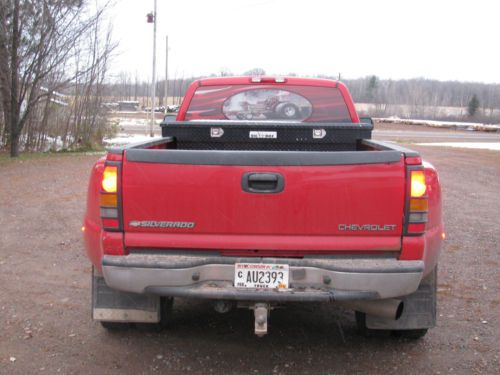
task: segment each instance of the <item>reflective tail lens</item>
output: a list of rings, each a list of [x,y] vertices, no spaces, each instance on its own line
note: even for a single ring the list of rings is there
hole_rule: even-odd
[[[424,170],[412,170],[410,173],[410,197],[407,209],[407,234],[423,234],[425,231],[425,227],[428,220],[428,205],[427,188]]]
[[[115,231],[120,231],[120,223],[119,202],[118,189],[119,169],[117,165],[106,165],[103,172],[101,185],[100,202],[100,214],[102,221],[104,230]]]
[[[428,200],[424,198],[419,199],[411,198],[410,201],[410,212],[413,211],[428,211]]]
[[[101,193],[100,198],[100,206],[111,207],[116,207],[118,204],[117,194],[109,194]]]
[[[105,192],[110,193],[116,193],[117,191],[117,182],[118,168],[115,166],[105,166],[104,172],[103,173],[102,184],[102,188]]]
[[[419,170],[417,171],[411,171],[411,196],[412,198],[425,196],[426,191],[426,184],[425,175],[423,170]]]

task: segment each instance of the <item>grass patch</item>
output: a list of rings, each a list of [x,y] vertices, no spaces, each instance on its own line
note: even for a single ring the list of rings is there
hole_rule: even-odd
[[[55,157],[68,156],[80,156],[95,155],[97,156],[105,154],[105,150],[94,150],[96,149],[89,150],[85,150],[81,149],[83,150],[51,152],[53,151],[45,152],[27,152],[21,153],[19,157],[15,158],[11,158],[8,152],[0,151],[0,165],[5,165],[18,162],[43,159]]]

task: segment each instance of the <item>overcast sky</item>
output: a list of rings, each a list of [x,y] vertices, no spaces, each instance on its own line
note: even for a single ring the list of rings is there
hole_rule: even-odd
[[[165,35],[169,35],[169,77],[203,76],[219,72],[224,68],[238,75],[252,68],[262,67],[269,74],[286,74],[292,72],[301,75],[329,74],[336,75],[340,72],[344,78],[356,78],[374,74],[380,77],[393,79],[423,77],[431,79],[489,82],[500,83],[500,0],[339,0],[309,0],[305,1],[285,0],[158,0],[157,35],[157,53],[158,79],[165,79]],[[150,80],[152,68],[153,25],[146,23],[146,14],[153,10],[154,0],[115,0],[116,4],[111,11],[114,38],[119,42],[119,48],[111,69],[114,74],[124,71]]]

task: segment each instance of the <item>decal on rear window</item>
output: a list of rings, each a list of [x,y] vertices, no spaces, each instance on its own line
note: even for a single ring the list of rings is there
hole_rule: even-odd
[[[308,118],[312,113],[312,105],[307,99],[299,95],[285,90],[269,89],[254,89],[238,93],[230,97],[224,102],[222,111],[226,118],[230,120],[283,120],[302,121]]]
[[[195,120],[267,121],[308,122],[352,122],[347,106],[341,93],[337,88],[330,87],[289,85],[281,87],[261,84],[257,85],[219,85],[200,87],[196,90],[187,110],[186,121]]]

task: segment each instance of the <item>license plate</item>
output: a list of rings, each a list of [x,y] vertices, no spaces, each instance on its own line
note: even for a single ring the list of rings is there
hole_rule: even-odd
[[[235,280],[234,285],[238,288],[276,289],[287,289],[289,284],[289,265],[256,263],[235,263]]]

